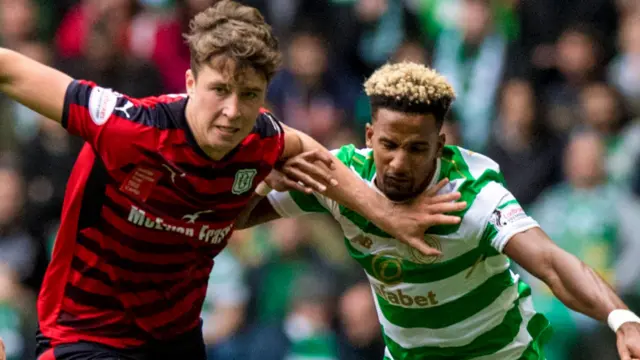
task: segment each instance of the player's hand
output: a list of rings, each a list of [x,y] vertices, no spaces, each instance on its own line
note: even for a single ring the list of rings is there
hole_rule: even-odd
[[[440,251],[429,246],[424,240],[424,234],[427,229],[437,225],[453,225],[458,224],[461,220],[459,216],[447,214],[448,213],[464,210],[467,206],[466,202],[459,202],[461,194],[456,192],[440,195],[437,194],[442,188],[448,184],[448,179],[444,179],[410,203],[397,204],[394,210],[389,216],[389,223],[391,228],[395,230],[391,235],[428,256],[441,255]]]
[[[629,322],[622,325],[617,332],[617,346],[619,354],[621,360],[640,360],[640,324]]]
[[[1,337],[0,339],[0,360],[6,360],[5,346],[3,341]]]
[[[296,190],[307,193],[318,192],[322,193],[326,190],[328,186],[337,186],[338,184],[331,174],[331,170],[335,169],[334,161],[338,161],[332,154],[327,151],[314,150],[306,152],[289,159],[275,171],[270,174],[265,181],[271,188],[280,191]]]

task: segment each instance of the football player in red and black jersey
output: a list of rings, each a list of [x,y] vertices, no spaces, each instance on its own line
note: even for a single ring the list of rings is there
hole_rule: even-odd
[[[436,252],[421,241],[425,229],[435,224],[457,223],[459,218],[443,214],[458,209],[457,194],[439,198],[439,211],[433,211],[433,200],[412,204],[393,204],[367,186],[311,138],[281,124],[264,107],[266,87],[281,62],[277,42],[258,10],[230,1],[222,1],[193,18],[187,40],[191,50],[191,69],[186,72],[186,94],[135,99],[87,81],[77,80],[10,50],[0,49],[0,91],[53,120],[60,122],[70,133],[83,137],[86,142],[69,179],[59,232],[38,301],[38,359],[205,359],[199,315],[213,261],[232,234],[235,222],[252,197],[255,188],[280,161],[316,148],[316,159],[328,165],[325,179],[338,185],[326,187],[307,175],[317,169],[287,164],[289,175],[308,186],[363,214],[392,235],[430,255]]]

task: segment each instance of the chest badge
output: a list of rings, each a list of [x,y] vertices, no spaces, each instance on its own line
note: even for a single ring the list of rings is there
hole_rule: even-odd
[[[254,178],[257,174],[257,169],[243,169],[236,172],[234,181],[232,187],[232,194],[239,195],[246,192],[252,188]]]

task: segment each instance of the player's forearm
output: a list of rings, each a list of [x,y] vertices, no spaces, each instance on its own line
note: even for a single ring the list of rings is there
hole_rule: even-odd
[[[391,225],[387,223],[388,216],[393,210],[393,203],[385,197],[371,188],[366,182],[362,181],[359,177],[340,161],[335,161],[335,168],[331,172],[332,177],[338,182],[338,186],[331,186],[322,194],[329,198],[350,209],[360,214],[372,222],[385,231],[389,231]],[[327,149],[306,134],[300,133],[300,139],[302,152],[317,150],[327,151]]]
[[[250,202],[240,215],[236,223],[236,229],[240,230],[245,229],[265,223],[274,220],[279,219],[280,215],[275,210],[266,197],[260,196],[255,193]]]
[[[4,48],[0,48],[0,91],[5,91],[5,85],[11,83],[15,67],[10,65],[16,61],[19,54],[11,50]]]
[[[626,305],[619,298],[609,284],[603,279],[592,269],[571,254],[562,251],[554,254],[553,259],[550,263],[552,268],[543,280],[548,284],[555,296],[563,302],[567,307],[601,321],[605,322],[610,312],[616,309],[627,309]]]
[[[69,76],[57,70],[40,63],[12,50],[0,48],[0,92],[46,117],[59,122],[62,117],[65,93],[72,80]]]

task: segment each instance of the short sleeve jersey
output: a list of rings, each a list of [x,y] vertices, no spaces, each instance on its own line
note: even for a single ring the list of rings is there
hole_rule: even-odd
[[[186,121],[185,110],[188,100],[185,95],[168,95],[138,99],[126,96],[85,81],[72,81],[66,93],[62,124],[72,134],[80,136],[86,141],[68,182],[60,228],[38,302],[39,323],[42,333],[54,344],[81,341],[92,341],[116,347],[142,346],[146,339],[167,339],[198,326],[214,257],[222,250],[233,230],[235,220],[249,200],[256,185],[269,174],[284,149],[284,132],[278,121],[267,111],[261,112],[251,133],[223,159],[214,162],[198,147]]]
[[[506,188],[497,163],[482,155],[456,146],[445,146],[430,187],[445,177],[451,181],[439,194],[459,191],[469,206],[457,214],[463,218],[459,224],[435,226],[427,230],[424,241],[443,252],[441,256],[427,256],[395,240],[360,215],[319,194],[287,193],[271,192],[267,198],[281,216],[290,217],[313,212],[328,212],[339,222],[345,236],[345,243],[351,256],[361,264],[369,279],[385,339],[387,359],[486,359],[537,359],[537,342],[548,327],[548,320],[533,310],[529,288],[509,269],[510,261],[502,252],[506,244],[516,234],[539,225],[525,213],[517,201]],[[376,170],[371,149],[358,149],[350,145],[333,152],[337,157],[365,182],[375,189]]]

